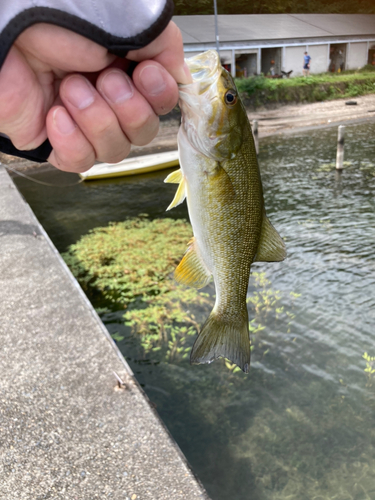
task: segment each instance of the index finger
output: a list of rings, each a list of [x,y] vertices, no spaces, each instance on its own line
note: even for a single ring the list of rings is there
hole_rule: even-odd
[[[140,49],[128,52],[126,58],[133,61],[140,62],[146,60],[152,59],[162,65],[171,75],[175,79],[177,83],[186,84],[191,83],[192,79],[190,72],[184,60],[183,44],[181,32],[175,23],[171,21],[163,32],[152,42],[148,45]]]

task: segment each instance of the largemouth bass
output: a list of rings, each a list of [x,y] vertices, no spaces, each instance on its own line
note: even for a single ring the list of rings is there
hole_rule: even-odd
[[[182,119],[178,135],[178,144],[181,169],[167,176],[165,182],[179,183],[175,197],[168,209],[178,205],[186,198],[194,236],[188,245],[188,250],[175,271],[175,279],[180,283],[198,288],[205,287],[213,275],[216,291],[216,299],[214,307],[196,340],[191,353],[191,364],[209,363],[220,357],[226,357],[247,373],[249,369],[250,357],[249,322],[246,300],[251,264],[257,261],[282,261],[286,255],[284,242],[269,221],[265,212],[261,179],[251,129],[246,112],[239,97],[232,76],[221,66],[217,51],[208,51],[186,60],[193,77],[193,83],[178,86]]]

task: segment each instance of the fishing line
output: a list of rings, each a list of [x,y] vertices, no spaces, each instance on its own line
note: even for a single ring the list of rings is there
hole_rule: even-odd
[[[79,184],[85,180],[82,178],[76,182],[71,184],[66,184],[62,185],[50,183],[42,181],[40,181],[29,176],[13,168],[8,165],[3,165],[5,164],[0,163],[0,166],[2,166],[7,169],[10,170],[16,174],[29,180],[35,183],[43,185],[50,187],[57,187],[62,188],[75,186]]]

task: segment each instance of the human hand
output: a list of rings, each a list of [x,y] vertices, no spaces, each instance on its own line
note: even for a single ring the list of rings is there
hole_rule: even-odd
[[[96,160],[111,163],[119,162],[129,154],[131,144],[141,146],[150,142],[157,134],[159,123],[158,116],[170,112],[178,101],[178,83],[189,83],[191,76],[184,62],[181,32],[171,21],[162,34],[146,47],[129,52],[125,60],[111,54],[103,47],[71,31],[50,24],[37,24],[24,31],[17,39],[6,59],[0,73],[0,131],[10,137],[15,147],[21,150],[35,149],[48,138],[53,148],[49,161],[59,169],[74,172],[83,172],[92,166]],[[125,72],[131,61],[138,62],[131,79]]]

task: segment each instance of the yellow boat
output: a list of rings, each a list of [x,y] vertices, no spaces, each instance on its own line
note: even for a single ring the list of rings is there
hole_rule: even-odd
[[[114,164],[103,163],[97,164],[87,171],[79,174],[84,180],[92,180],[140,174],[169,168],[178,165],[179,163],[178,151],[172,151],[170,152],[166,152],[130,158],[128,158],[118,163]]]

